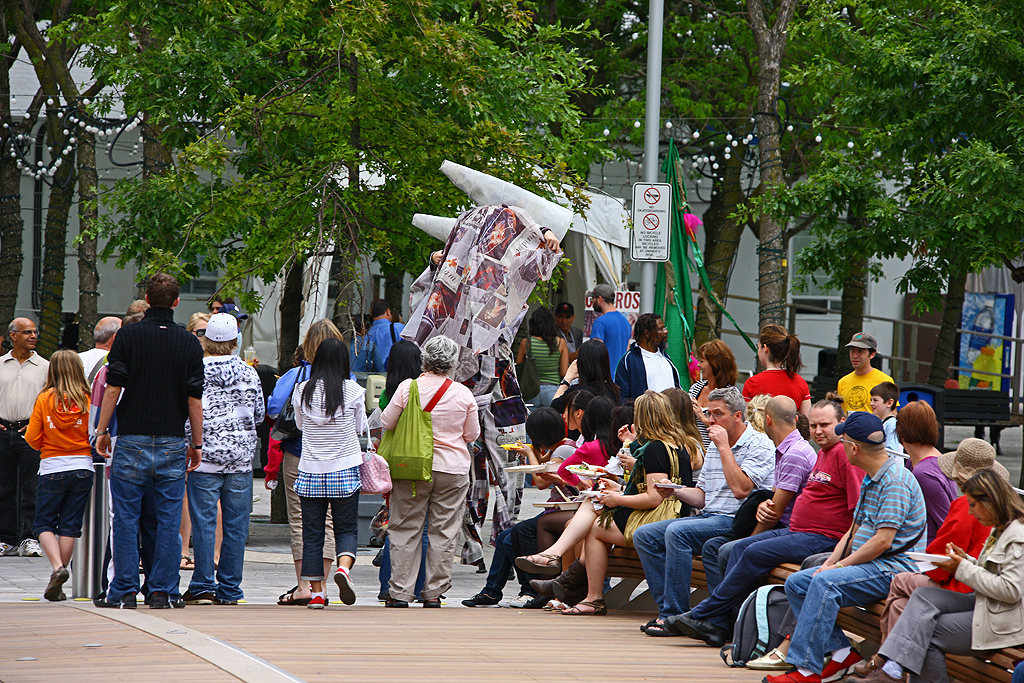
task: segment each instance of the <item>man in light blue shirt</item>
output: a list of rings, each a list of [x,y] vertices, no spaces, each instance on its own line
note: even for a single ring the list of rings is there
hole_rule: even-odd
[[[596,312],[601,314],[593,323],[590,334],[590,339],[600,339],[608,349],[610,369],[613,373],[621,357],[626,353],[632,333],[631,325],[627,319],[615,306],[616,294],[615,288],[608,284],[598,284],[593,291],[593,307]]]
[[[366,337],[374,346],[373,367],[366,370],[369,372],[382,373],[386,371],[388,359],[392,345],[400,340],[404,325],[392,322],[393,316],[388,302],[382,299],[378,299],[372,303],[370,313],[373,320]]]

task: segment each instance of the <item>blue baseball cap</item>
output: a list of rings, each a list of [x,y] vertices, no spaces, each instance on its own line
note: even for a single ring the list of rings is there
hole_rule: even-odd
[[[232,316],[238,320],[243,320],[248,318],[248,314],[242,313],[235,304],[226,303],[220,308],[219,313],[227,314]]]
[[[872,445],[881,445],[885,443],[885,436],[882,420],[872,413],[858,411],[850,414],[845,421],[837,424],[835,430],[836,436],[846,435],[853,440]]]

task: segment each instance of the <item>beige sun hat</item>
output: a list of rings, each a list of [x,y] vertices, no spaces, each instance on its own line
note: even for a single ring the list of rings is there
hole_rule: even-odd
[[[996,460],[996,453],[994,447],[986,441],[976,438],[967,438],[960,442],[955,452],[948,452],[937,457],[938,466],[945,475],[958,483],[962,484],[979,472],[990,469],[1009,483],[1009,471]]]

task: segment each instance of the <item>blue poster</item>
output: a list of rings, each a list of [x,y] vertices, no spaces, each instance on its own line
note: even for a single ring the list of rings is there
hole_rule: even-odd
[[[1011,353],[1008,341],[982,335],[995,334],[1010,336],[1012,332],[1014,309],[1014,296],[1010,294],[994,294],[966,293],[964,302],[961,328],[966,331],[961,335],[959,366],[959,387],[965,389],[1002,390],[1003,380],[998,374],[1010,374]],[[983,334],[969,334],[976,331]]]

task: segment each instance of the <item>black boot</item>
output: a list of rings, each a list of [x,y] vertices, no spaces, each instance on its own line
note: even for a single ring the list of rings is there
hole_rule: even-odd
[[[574,605],[585,599],[588,591],[588,584],[585,566],[577,559],[553,581],[552,589],[556,598],[565,604]]]

